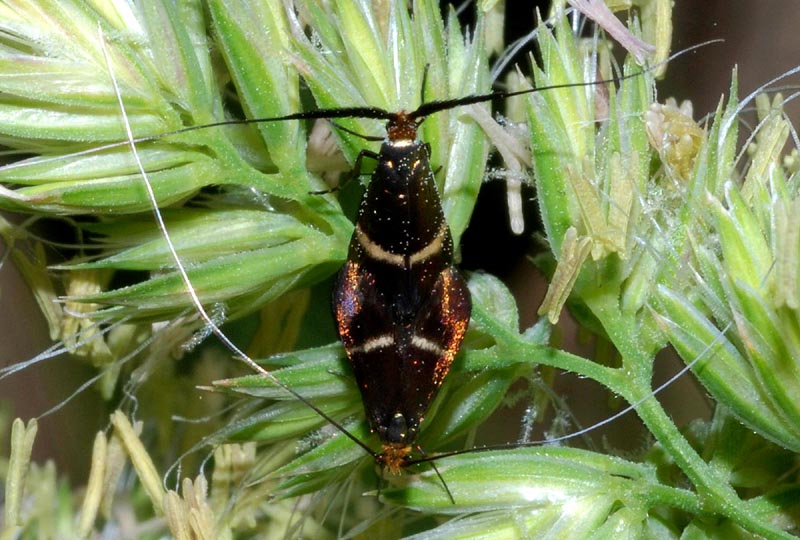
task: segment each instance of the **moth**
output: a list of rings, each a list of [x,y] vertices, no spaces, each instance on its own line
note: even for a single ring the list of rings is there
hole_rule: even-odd
[[[376,456],[378,464],[396,473],[407,461],[425,415],[458,352],[469,322],[471,303],[467,284],[453,264],[453,241],[441,205],[429,159],[429,148],[417,138],[417,124],[422,118],[402,112],[392,115],[387,126],[387,136],[375,158],[379,162],[361,202],[346,262],[338,276],[333,291],[333,309],[339,335],[353,369],[371,430],[377,433],[382,443],[382,452]]]

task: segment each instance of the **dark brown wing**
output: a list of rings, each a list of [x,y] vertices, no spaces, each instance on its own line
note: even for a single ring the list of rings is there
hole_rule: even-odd
[[[465,281],[451,266],[442,271],[411,323],[398,321],[394,310],[390,309],[393,300],[376,285],[374,276],[358,263],[348,262],[341,271],[333,294],[337,326],[356,377],[371,429],[377,432],[384,442],[411,444],[417,435],[419,426],[458,351],[469,321],[470,300]]]

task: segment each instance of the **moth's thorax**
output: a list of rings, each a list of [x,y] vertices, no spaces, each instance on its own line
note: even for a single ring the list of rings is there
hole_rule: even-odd
[[[357,222],[358,232],[369,238],[379,254],[377,258],[385,261],[399,260],[385,254],[408,259],[417,255],[414,261],[406,260],[411,264],[431,258],[433,248],[444,255],[448,264],[452,255],[452,242],[442,211],[439,197],[429,159],[427,146],[417,141],[398,141],[388,140],[382,144],[378,165],[362,201]]]

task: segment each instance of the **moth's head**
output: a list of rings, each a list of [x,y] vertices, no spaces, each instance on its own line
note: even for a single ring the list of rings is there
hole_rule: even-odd
[[[417,128],[422,119],[416,119],[411,115],[405,111],[398,112],[387,122],[387,137],[389,141],[414,140],[417,138]]]

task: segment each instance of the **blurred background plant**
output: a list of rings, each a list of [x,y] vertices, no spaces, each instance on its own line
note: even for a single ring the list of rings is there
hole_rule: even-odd
[[[453,500],[434,471],[422,463],[400,477],[383,477],[362,450],[337,433],[306,405],[238,362],[208,332],[178,275],[129,146],[112,144],[126,139],[112,74],[137,138],[228,118],[280,116],[303,108],[369,105],[397,111],[430,100],[488,92],[495,76],[487,59],[503,51],[504,4],[482,3],[470,31],[463,30],[454,11],[428,2],[377,4],[355,0],[325,4],[210,0],[204,4],[73,2],[7,2],[0,7],[0,136],[10,164],[0,169],[0,207],[12,213],[0,223],[4,274],[12,261],[43,311],[53,348],[0,371],[3,382],[46,397],[0,410],[0,428],[9,457],[0,464],[5,486],[1,538],[268,538],[272,537],[449,538],[793,538],[797,532],[798,370],[798,298],[797,137],[784,112],[784,96],[759,91],[738,102],[736,81],[708,119],[696,120],[690,104],[655,97],[652,71],[614,85],[583,86],[538,93],[506,103],[504,132],[473,107],[436,114],[422,128],[456,243],[463,236],[465,266],[478,271],[491,266],[470,254],[490,250],[469,222],[486,175],[533,183],[542,232],[526,230],[522,253],[550,284],[535,302],[541,321],[519,310],[537,287],[534,276],[506,275],[518,299],[495,276],[477,271],[469,277],[475,311],[462,353],[425,423],[420,447],[435,454],[492,442],[548,438],[553,444],[455,455],[435,461]],[[140,142],[136,147],[173,241],[202,303],[230,337],[284,382],[368,443],[361,406],[329,318],[329,279],[344,259],[360,189],[352,185],[336,195],[311,195],[348,168],[366,141],[326,124],[278,123],[208,129]],[[612,44],[561,2],[538,31],[532,80],[537,86],[583,82],[642,71],[633,60],[608,54]],[[657,354],[674,349],[702,385],[703,411],[678,424],[651,395]],[[633,30],[655,46],[654,63],[669,50],[670,5],[654,2],[607,2],[630,17]],[[628,417],[621,434],[580,438],[575,449],[554,442],[587,421],[573,411],[580,404],[604,416],[634,405],[642,423],[635,432]],[[34,343],[33,313],[12,309],[24,331],[3,333],[15,347]],[[566,371],[602,390],[592,397],[580,385],[577,399],[562,395]],[[347,118],[336,123],[354,133],[381,134],[381,123]],[[71,450],[55,468],[46,440]],[[499,83],[517,89],[531,83],[510,75]],[[490,138],[506,161],[489,163]],[[590,346],[568,339],[575,322]],[[505,193],[499,218],[509,228]],[[516,419],[503,429],[497,412]]]

